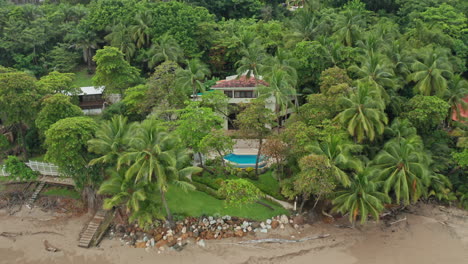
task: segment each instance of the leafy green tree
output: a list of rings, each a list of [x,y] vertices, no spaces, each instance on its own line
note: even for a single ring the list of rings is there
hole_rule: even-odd
[[[353,46],[360,37],[362,31],[366,23],[366,22],[363,16],[363,12],[359,10],[346,9],[340,13],[336,20],[334,28],[337,39],[342,43],[347,46]]]
[[[400,203],[401,200],[405,205],[415,202],[423,195],[427,193],[427,188],[430,182],[430,171],[428,167],[430,162],[429,158],[423,149],[422,143],[414,140],[410,141],[402,138],[388,141],[381,152],[376,156],[372,163],[376,169],[375,175],[376,179],[384,182],[384,190],[387,194],[391,189],[395,195],[395,202]]]
[[[402,113],[402,117],[408,118],[411,122],[418,130],[421,134],[427,134],[433,132],[433,129],[442,124],[446,117],[450,106],[448,103],[438,97],[434,96],[427,96],[417,95],[408,101],[405,107],[405,112]]]
[[[183,59],[184,55],[183,51],[175,39],[167,33],[166,33],[157,41],[151,46],[148,52],[149,58],[148,65],[149,69],[155,67],[158,63],[170,61],[175,62],[179,62]]]
[[[221,128],[222,118],[217,115],[209,108],[204,107],[200,107],[198,102],[190,102],[185,109],[180,110],[180,115],[177,124],[176,132],[183,140],[185,144],[189,147],[196,153],[198,153],[201,164],[203,165],[202,160],[201,151],[202,147],[201,143],[203,139],[209,135],[213,129],[217,129]]]
[[[322,72],[320,78],[320,92],[326,96],[335,96],[339,95],[346,94],[351,90],[352,81],[345,70],[335,66],[336,67],[329,68],[323,71]]]
[[[414,13],[420,16],[418,17],[421,19],[432,27],[439,28],[445,33],[451,36],[456,38],[460,38],[464,34],[468,33],[468,28],[467,24],[468,20],[465,14],[464,14],[451,5],[446,3],[444,3],[438,6],[428,7],[425,11],[420,13]]]
[[[173,225],[173,216],[167,203],[166,196],[169,184],[175,184],[185,189],[194,188],[191,184],[180,179],[191,175],[193,172],[199,172],[200,168],[188,166],[189,162],[189,156],[187,150],[183,149],[180,138],[176,136],[169,134],[166,129],[162,127],[159,121],[149,119],[142,122],[133,132],[128,135],[132,138],[128,142],[129,149],[122,154],[118,160],[117,169],[128,166],[124,177],[131,179],[136,183],[143,182],[150,185],[156,184],[162,203],[165,208],[168,222]]]
[[[80,88],[73,85],[73,82],[75,77],[75,73],[61,73],[57,71],[53,71],[46,75],[41,77],[36,83],[41,92],[51,94],[61,93],[67,95],[77,95],[82,92]]]
[[[40,112],[39,112],[35,121],[36,126],[43,135],[50,127],[52,125],[58,121],[65,118],[82,116],[83,114],[82,110],[77,106],[71,103],[70,100],[71,98],[65,95],[61,94],[56,94],[45,99],[42,104],[42,108]]]
[[[126,117],[120,115],[118,116],[114,116],[111,120],[102,122],[96,133],[95,138],[88,141],[88,151],[101,155],[103,155],[90,161],[90,166],[99,163],[104,163],[112,166],[116,164],[119,158],[128,148],[128,141],[135,125],[133,123],[129,123]]]
[[[191,95],[196,98],[198,92],[203,92],[205,87],[202,82],[205,78],[210,75],[210,71],[206,65],[196,58],[191,60],[187,61],[187,65],[186,69],[179,69],[176,73],[176,85],[182,90],[189,91],[193,94]]]
[[[201,153],[208,154],[213,152],[217,153],[217,154],[223,165],[225,165],[224,156],[228,154],[233,152],[234,142],[232,138],[226,135],[225,131],[221,129],[213,130],[202,139],[199,144]]]
[[[232,124],[232,122],[233,122],[229,116],[232,111],[233,113],[236,108],[237,107],[230,104],[229,103],[229,98],[225,95],[223,91],[215,90],[202,94],[204,95],[200,98],[202,99],[200,105],[200,106],[204,107],[208,107],[210,108],[216,113],[222,116],[226,119]]]
[[[101,85],[105,86],[105,92],[110,93],[117,92],[124,95],[124,90],[140,82],[139,70],[128,63],[124,58],[123,54],[116,48],[107,46],[102,49],[98,50],[95,57],[92,59],[97,63],[96,73],[93,79],[94,85],[101,86]]]
[[[265,196],[254,184],[245,179],[233,179],[231,180],[226,180],[221,186],[218,190],[219,195],[226,197],[225,202],[227,206],[234,206],[241,207],[244,205],[251,204],[256,202],[260,199]]]
[[[274,115],[271,110],[265,107],[265,101],[258,99],[252,101],[246,105],[245,109],[238,114],[235,123],[238,127],[240,133],[244,136],[248,138],[252,138],[257,139],[259,143],[257,156],[255,168],[256,172],[256,175],[258,175],[258,164],[260,160],[263,143],[264,139],[271,133],[271,128],[274,119]]]
[[[343,214],[349,214],[349,218],[350,222],[355,223],[359,214],[361,224],[363,224],[367,221],[369,214],[377,221],[380,219],[379,214],[384,210],[384,203],[389,203],[391,200],[386,194],[379,191],[376,183],[369,179],[368,175],[364,172],[354,175],[354,177],[349,188],[339,191],[335,193],[336,197],[331,201],[334,205],[333,211],[342,213]]]
[[[174,62],[170,61],[166,61],[159,65],[155,68],[155,72],[151,75],[147,82],[148,90],[147,95],[147,99],[144,101],[148,108],[151,108],[158,105],[163,105],[167,104],[171,108],[183,108],[187,93],[176,84],[177,78],[177,71],[181,68]]]
[[[291,179],[291,184],[283,184],[283,188],[282,193],[292,199],[296,196],[301,196],[301,204],[299,207],[299,212],[302,212],[303,207],[313,194],[315,197],[314,209],[320,199],[325,198],[333,192],[336,186],[332,170],[326,156],[311,154],[300,159],[299,166],[301,170],[298,175]],[[284,188],[288,186],[291,188]]]
[[[433,95],[443,96],[448,87],[448,79],[450,79],[452,75],[452,70],[444,51],[435,49],[434,51],[429,50],[422,54],[421,58],[415,61],[411,66],[412,73],[407,78],[407,79],[415,82],[414,91],[419,94],[428,96]]]
[[[47,54],[48,62],[48,67],[55,71],[62,72],[70,72],[78,66],[78,62],[81,57],[80,53],[75,50],[69,48],[69,45],[62,43],[56,46]]]
[[[77,189],[82,191],[82,197],[87,198],[88,204],[88,210],[91,212],[96,209],[96,191],[102,180],[102,176],[100,172],[100,168],[95,166],[88,166],[89,161],[92,159],[92,155],[87,151],[87,142],[94,137],[96,131],[98,126],[94,120],[88,117],[70,117],[58,121],[51,126],[45,133],[46,137],[45,144],[47,151],[45,157],[46,160],[55,164],[66,174],[72,177],[75,183]]]
[[[342,135],[336,134],[330,134],[321,142],[317,141],[308,148],[312,153],[326,157],[331,170],[331,174],[333,175],[337,182],[341,184],[345,187],[349,187],[351,181],[346,171],[352,170],[358,172],[362,172],[362,163],[351,154],[360,150],[359,146],[345,141]]]
[[[384,112],[384,104],[375,90],[373,90],[366,86],[361,85],[355,92],[350,94],[349,97],[342,97],[340,100],[341,105],[343,106],[344,110],[335,117],[337,118],[347,130],[349,134],[355,138],[359,142],[363,142],[365,138],[372,142],[379,135],[383,134],[385,126],[388,122],[388,118]]]
[[[208,0],[187,0],[186,3],[191,3],[198,6],[204,7],[210,11],[210,13],[215,14],[220,21],[222,18],[229,19],[236,19],[256,17],[260,14],[260,11],[263,4],[261,0],[228,0],[224,1]]]

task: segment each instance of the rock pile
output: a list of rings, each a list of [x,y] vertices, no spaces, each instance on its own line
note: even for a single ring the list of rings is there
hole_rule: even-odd
[[[249,220],[226,215],[222,217],[215,217],[211,216],[196,218],[187,218],[183,221],[177,221],[172,229],[165,225],[156,228],[146,232],[137,225],[133,226],[116,225],[110,229],[110,237],[120,237],[121,243],[139,248],[148,248],[150,247],[163,248],[164,246],[182,248],[187,239],[194,239],[200,247],[206,246],[205,240],[209,240],[236,237],[243,237],[250,234],[261,233],[268,233],[270,230],[279,228],[283,230],[288,223],[296,228],[304,223],[303,216],[297,216],[290,218],[285,215],[277,216],[262,222],[249,221]]]

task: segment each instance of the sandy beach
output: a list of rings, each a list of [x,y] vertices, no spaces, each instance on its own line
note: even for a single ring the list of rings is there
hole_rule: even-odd
[[[0,210],[0,232],[22,232],[23,235],[12,238],[0,236],[0,263],[37,264],[35,263],[77,264],[88,263],[92,264],[123,263],[190,263],[195,264],[230,263],[332,263],[351,264],[355,263],[372,264],[440,263],[461,264],[468,264],[468,212],[452,208],[447,208],[434,205],[420,204],[410,208],[409,212],[401,213],[397,218],[406,220],[391,225],[371,222],[365,226],[358,226],[354,229],[336,227],[336,223],[326,224],[321,222],[305,226],[298,230],[290,227],[267,234],[237,238],[206,241],[206,247],[202,248],[192,241],[183,251],[133,248],[123,244],[117,239],[104,239],[98,248],[84,249],[78,247],[78,234],[90,216],[71,217],[61,214],[44,212],[36,208],[32,210],[25,209],[11,216]],[[294,239],[313,236],[318,234],[330,234],[329,237],[300,243],[240,245],[238,241],[269,237],[276,238]],[[53,253],[44,249],[44,239],[62,251]],[[52,233],[33,233],[46,231]]]

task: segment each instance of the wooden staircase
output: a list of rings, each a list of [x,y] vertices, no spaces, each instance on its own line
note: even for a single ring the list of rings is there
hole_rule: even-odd
[[[79,243],[78,247],[88,248],[92,246],[96,246],[99,241],[103,235],[113,218],[113,211],[107,211],[102,209],[98,210],[94,216],[88,224],[80,236]]]
[[[30,198],[26,204],[26,207],[30,209],[32,209],[34,205],[33,205],[37,197],[44,187],[46,183],[47,182],[41,181],[39,185],[38,185]]]

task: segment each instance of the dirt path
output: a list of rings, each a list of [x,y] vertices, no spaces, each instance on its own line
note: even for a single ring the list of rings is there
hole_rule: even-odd
[[[403,221],[389,227],[382,223],[372,223],[358,229],[338,228],[331,224],[318,223],[298,230],[289,227],[284,231],[271,232],[268,237],[295,239],[317,234],[328,233],[330,237],[301,243],[287,244],[243,245],[236,244],[237,239],[226,239],[206,242],[207,246],[203,248],[191,243],[181,253],[167,249],[160,252],[156,249],[147,250],[131,248],[121,243],[118,239],[105,239],[101,244],[100,248],[84,249],[77,247],[78,234],[88,217],[84,216],[70,218],[64,215],[45,213],[38,209],[30,211],[23,210],[14,216],[7,216],[0,210],[0,232],[27,232],[50,231],[57,232],[64,235],[45,234],[17,237],[15,241],[0,236],[0,263],[34,264],[59,263],[69,264],[152,263],[201,263],[205,264],[218,263],[252,264],[257,263],[331,263],[350,264],[425,263],[439,263],[462,264],[468,263],[468,244],[466,232],[468,232],[468,212],[428,205],[423,205],[413,208],[411,213],[401,214],[399,218],[407,217],[407,221]],[[48,240],[52,245],[61,249],[59,253],[44,251],[43,240]],[[243,239],[265,238],[265,233],[254,237],[248,237]]]

